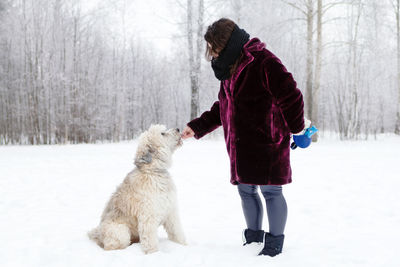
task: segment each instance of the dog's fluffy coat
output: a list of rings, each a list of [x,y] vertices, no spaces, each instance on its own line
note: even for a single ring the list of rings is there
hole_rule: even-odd
[[[136,168],[127,175],[123,182],[112,195],[103,212],[99,226],[89,232],[89,237],[106,250],[121,249],[125,248],[134,242],[140,242],[145,253],[151,253],[158,250],[157,226],[163,225],[168,235],[169,239],[181,244],[186,244],[178,215],[175,186],[167,170],[171,164],[171,156],[175,149],[182,144],[178,128],[166,130],[164,125],[152,125],[148,130],[141,134],[135,159]]]

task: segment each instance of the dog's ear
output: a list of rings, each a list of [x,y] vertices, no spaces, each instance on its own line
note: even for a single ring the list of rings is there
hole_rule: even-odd
[[[154,151],[155,151],[151,146],[147,145],[143,148],[138,150],[136,156],[134,164],[138,167],[142,166],[142,165],[151,163],[152,161]]]

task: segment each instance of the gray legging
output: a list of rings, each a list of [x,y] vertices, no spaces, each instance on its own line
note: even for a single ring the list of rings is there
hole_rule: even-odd
[[[261,186],[244,184],[238,184],[238,189],[242,202],[242,206],[247,226],[251,230],[262,230],[263,208],[257,189],[259,186],[266,201],[267,212],[269,225],[269,233],[273,235],[280,235],[284,233],[287,216],[287,205],[284,197],[282,193],[282,186],[272,185],[259,185]]]

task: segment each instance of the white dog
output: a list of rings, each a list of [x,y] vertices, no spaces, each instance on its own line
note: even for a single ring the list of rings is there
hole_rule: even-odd
[[[123,182],[112,195],[103,212],[99,226],[88,233],[90,239],[94,240],[98,245],[106,250],[121,249],[125,248],[134,242],[140,241],[144,253],[151,253],[158,250],[158,243],[157,230],[158,226],[163,225],[170,240],[185,245],[186,243],[178,215],[175,186],[167,170],[171,164],[171,157],[176,148],[182,144],[179,129],[167,129],[162,125],[152,125],[148,130],[141,134],[135,159],[136,168],[127,175]]]

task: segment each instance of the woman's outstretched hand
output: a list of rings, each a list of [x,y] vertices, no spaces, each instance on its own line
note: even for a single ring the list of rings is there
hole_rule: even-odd
[[[190,127],[186,126],[181,135],[182,139],[185,139],[193,137],[195,133],[194,132]]]

